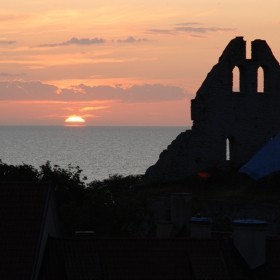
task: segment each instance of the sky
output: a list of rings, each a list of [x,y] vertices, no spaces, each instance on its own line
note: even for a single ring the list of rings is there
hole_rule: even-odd
[[[280,27],[280,0],[165,0],[105,0],[101,1],[83,0],[36,0],[32,1],[10,0],[1,2],[0,15],[0,125],[65,125],[65,120],[72,116],[83,118],[85,126],[191,126],[190,111],[190,101],[230,40],[241,35],[247,42],[247,52],[250,57],[250,42],[256,39],[266,40],[278,61],[280,57],[280,40],[278,35]]]

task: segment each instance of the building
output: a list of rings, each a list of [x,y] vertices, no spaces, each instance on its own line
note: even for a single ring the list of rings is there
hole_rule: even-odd
[[[211,232],[211,223],[209,219],[196,217],[189,219],[191,211],[191,195],[187,193],[176,193],[171,196],[171,222],[161,223],[157,237],[151,238],[120,238],[80,237],[66,238],[60,237],[51,185],[50,183],[10,182],[0,184],[0,279],[11,280],[15,279],[40,280],[78,280],[83,279],[110,280],[135,280],[157,279],[161,280],[200,279],[279,279],[280,247],[280,239],[266,236],[266,221],[239,220],[233,221],[234,227],[233,234]],[[186,225],[188,230],[183,236],[178,237],[178,233]]]
[[[267,222],[258,220],[233,220],[233,233],[211,232],[212,222],[210,218],[196,217],[190,218],[192,198],[189,193],[172,193],[171,198],[171,221],[158,221],[157,226],[157,238],[113,238],[91,237],[57,238],[49,237],[45,251],[38,280],[70,280],[74,279],[119,280],[136,280],[157,279],[161,280],[198,279],[251,279],[279,279],[278,267],[280,262],[280,242],[279,238],[266,237]]]
[[[47,240],[49,235],[55,237],[59,236],[59,226],[56,214],[55,206],[51,184],[50,183],[20,182],[1,182],[0,185],[0,273],[0,279],[14,280],[23,279],[32,280],[37,279],[41,264]]]
[[[246,43],[242,37],[236,37],[227,45],[218,62],[208,74],[191,103],[191,118],[193,122],[192,129],[180,134],[161,154],[156,164],[147,169],[145,176],[145,183],[160,181],[171,181],[183,179],[187,176],[210,167],[216,167],[226,170],[234,166],[239,166],[245,163],[269,140],[280,132],[280,67],[271,50],[264,40],[254,40],[251,45],[251,59],[246,59]],[[235,67],[239,73],[239,82],[237,89],[233,88],[233,74]],[[264,85],[258,89],[258,76],[263,72]]]

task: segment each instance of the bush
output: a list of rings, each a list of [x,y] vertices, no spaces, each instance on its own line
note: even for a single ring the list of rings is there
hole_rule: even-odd
[[[95,180],[87,184],[83,180],[87,178],[82,176],[82,171],[78,166],[74,167],[70,165],[65,169],[57,165],[53,165],[48,161],[37,170],[33,166],[25,164],[15,166],[6,164],[0,160],[0,181],[23,181],[52,182],[60,220],[62,227],[62,234],[66,236],[72,236],[76,230],[94,230],[98,236],[132,236],[139,235],[141,231],[140,228],[149,218],[151,214],[145,198],[134,192],[133,186],[141,181],[141,176],[132,176],[110,175],[108,179],[102,180]]]

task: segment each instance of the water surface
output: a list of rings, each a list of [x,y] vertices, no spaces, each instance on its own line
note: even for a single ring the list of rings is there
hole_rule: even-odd
[[[158,159],[159,155],[177,136],[181,132],[185,131],[188,127],[97,127],[75,126],[60,127],[42,126],[0,126],[0,159],[5,163],[15,165],[23,163],[32,165],[37,168],[48,160],[51,161],[51,165],[57,164],[64,168],[71,164],[74,166],[79,166],[83,170],[83,174],[88,177],[88,181],[95,179],[103,179],[108,178],[109,174],[120,174],[124,175],[135,174],[144,174],[147,168],[155,163]]]

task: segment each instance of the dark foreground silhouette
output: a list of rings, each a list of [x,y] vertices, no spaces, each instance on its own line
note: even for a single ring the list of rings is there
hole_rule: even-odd
[[[65,236],[73,236],[75,231],[90,230],[94,231],[97,236],[135,236],[139,235],[139,228],[146,218],[149,212],[146,201],[139,195],[132,194],[133,186],[140,182],[141,176],[137,175],[124,176],[118,175],[110,175],[108,179],[102,180],[95,180],[89,183],[85,183],[86,177],[82,176],[82,171],[79,166],[75,167],[70,165],[65,169],[57,165],[51,165],[48,161],[38,169],[26,164],[16,165],[9,165],[0,161],[0,181],[25,181],[52,182],[54,190],[61,227],[62,234]]]

